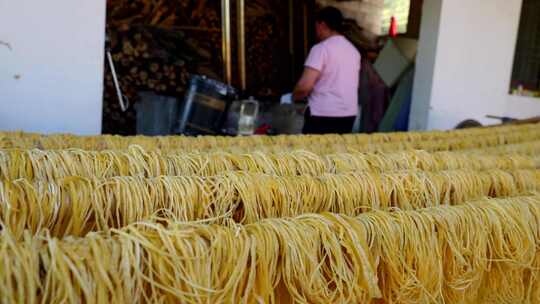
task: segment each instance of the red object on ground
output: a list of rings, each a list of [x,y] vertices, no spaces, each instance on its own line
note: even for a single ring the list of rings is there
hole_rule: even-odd
[[[270,125],[266,124],[263,125],[257,129],[256,128],[255,134],[258,135],[263,135],[267,134],[268,130],[272,127]]]
[[[389,31],[389,36],[392,37],[392,38],[397,36],[398,34],[398,28],[397,19],[393,16],[392,15],[391,19]]]

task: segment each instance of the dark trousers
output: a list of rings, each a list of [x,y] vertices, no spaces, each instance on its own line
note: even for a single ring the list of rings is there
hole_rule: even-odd
[[[303,134],[342,134],[351,133],[354,123],[356,119],[356,116],[344,117],[334,117],[312,116],[310,112],[309,108],[307,108],[305,114],[305,120],[303,130]]]

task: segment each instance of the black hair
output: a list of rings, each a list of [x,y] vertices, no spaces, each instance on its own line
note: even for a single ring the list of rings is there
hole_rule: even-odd
[[[325,7],[318,11],[315,20],[320,23],[320,22],[324,22],[330,29],[341,33],[343,26],[343,16],[340,10],[331,6],[327,6],[329,7]]]

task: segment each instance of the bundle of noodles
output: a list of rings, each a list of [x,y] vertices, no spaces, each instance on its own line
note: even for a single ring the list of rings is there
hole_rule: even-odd
[[[538,283],[538,270],[537,266],[539,240],[537,236],[540,207],[538,196],[527,198],[520,198],[447,208],[437,208],[420,211],[388,214],[377,212],[365,215],[370,226],[374,227],[375,239],[383,239],[376,250],[381,256],[379,271],[382,293],[388,302],[411,303],[436,302],[463,303],[536,303],[540,299],[531,297]],[[389,223],[388,216],[393,219]]]
[[[64,242],[54,239],[48,238],[40,251],[40,262],[45,272],[41,275],[42,289],[39,295],[41,303],[131,303],[139,303],[144,302],[144,268],[143,259],[147,254],[138,243],[131,242],[129,238],[87,237],[89,238],[71,240]]]
[[[467,152],[476,153],[488,153],[493,155],[506,154],[533,155],[532,156],[537,155],[540,150],[540,141],[529,141],[527,142],[492,147],[481,149],[475,149],[467,150]]]
[[[46,229],[55,237],[71,236],[83,236],[92,231],[106,231],[112,228],[120,228],[155,216],[183,221],[208,221],[222,223],[232,221],[244,224],[253,223],[265,218],[290,217],[308,213],[335,212],[354,216],[373,209],[389,210],[394,209],[410,210],[441,205],[454,205],[485,197],[507,197],[519,195],[540,189],[540,172],[535,170],[503,171],[499,170],[479,171],[460,170],[435,172],[411,171],[388,173],[377,173],[363,172],[344,174],[325,174],[317,177],[305,176],[283,177],[270,175],[233,172],[205,178],[196,176],[147,178],[129,177],[118,177],[107,179],[86,179],[78,177],[70,177],[53,182],[17,180],[0,183],[0,219],[15,235],[21,235],[26,230],[36,233]]]
[[[42,289],[41,266],[39,255],[40,249],[42,245],[40,241],[26,233],[18,240],[12,235],[3,229],[0,233],[0,302],[5,303],[39,303],[39,296]]]
[[[256,142],[252,143],[247,138],[246,141],[228,145],[214,144],[210,144],[202,148],[198,145],[192,146],[188,144],[175,148],[168,147],[160,149],[161,152],[166,153],[204,152],[221,151],[233,153],[242,153],[260,151],[270,153],[277,153],[281,151],[302,150],[307,150],[322,155],[340,152],[350,152],[354,151],[371,152],[388,152],[400,150],[407,150],[420,149],[430,151],[454,151],[466,149],[481,148],[488,148],[507,144],[528,142],[540,139],[540,133],[536,130],[519,133],[511,133],[503,135],[496,135],[490,134],[480,137],[460,137],[445,139],[418,141],[398,141],[369,143],[361,142],[357,142],[349,143],[337,140],[330,140],[336,135],[329,135],[325,137],[319,137],[320,141],[314,141],[308,136],[299,138],[297,142],[283,145],[277,144],[260,144]],[[150,150],[156,150],[156,147],[145,145]]]
[[[438,151],[457,151],[467,149],[481,149],[495,147],[502,145],[514,143],[523,143],[540,139],[540,132],[536,131],[509,135],[507,137],[500,135],[487,135],[480,137],[456,138],[421,141],[398,141],[378,143],[338,143],[323,141],[315,143],[308,140],[303,143],[284,145],[246,145],[212,146],[207,149],[192,149],[189,145],[179,150],[161,150],[162,152],[167,153],[204,152],[219,151],[223,151],[231,153],[242,153],[258,151],[269,153],[276,153],[282,151],[287,151],[303,149],[322,155],[330,154],[340,152],[388,152],[404,150],[411,150],[420,149],[433,152]]]
[[[249,154],[212,153],[167,155],[145,151],[133,145],[128,151],[105,151],[61,150],[55,151],[27,150],[0,150],[0,178],[4,180],[13,180],[23,178],[31,180],[54,180],[70,176],[92,177],[136,176],[145,177],[191,175],[211,176],[228,171],[240,171],[272,174],[284,176],[307,175],[320,175],[324,173],[342,173],[354,171],[374,171],[378,172],[413,169],[431,171],[461,169],[526,169],[537,168],[538,160],[528,157],[509,155],[491,156],[450,152],[429,153],[421,151],[413,151],[382,154],[372,153],[333,154],[324,157],[305,151],[271,154],[258,152]]]
[[[326,154],[340,152],[362,151],[367,152],[385,152],[410,149],[422,149],[430,151],[441,151],[486,148],[515,143],[521,143],[540,139],[538,128],[518,132],[490,133],[480,136],[458,136],[454,135],[435,139],[415,140],[389,140],[384,136],[378,136],[356,135],[347,137],[338,135],[300,136],[290,137],[280,140],[262,136],[242,138],[210,137],[189,138],[185,137],[161,137],[156,139],[148,137],[136,137],[132,139],[126,139],[118,137],[88,138],[82,137],[71,143],[68,139],[64,140],[60,137],[53,137],[45,143],[34,143],[13,145],[3,144],[8,147],[12,146],[22,148],[56,149],[77,148],[88,150],[124,149],[133,144],[137,144],[151,151],[160,151],[164,153],[178,153],[224,151],[234,153],[243,153],[256,151],[273,152],[288,150],[308,149],[319,154]],[[113,144],[117,138],[122,144]]]
[[[481,154],[450,152],[439,152],[431,153],[424,151],[408,151],[404,152],[384,153],[348,153],[334,154],[326,156],[326,160],[333,173],[341,173],[357,171],[372,171],[379,172],[416,169],[427,171],[434,171],[468,169],[478,170],[497,169],[507,170],[518,169],[530,169],[539,168],[538,163],[535,158],[516,155],[500,155],[494,156]]]
[[[286,299],[315,303],[343,302],[347,300],[359,303],[379,295],[376,279],[375,262],[370,256],[364,232],[351,229],[338,234],[340,227],[330,221],[321,222],[322,216],[311,216],[297,220],[284,220],[278,219],[248,226],[230,226],[191,224],[170,224],[166,227],[148,222],[130,226],[109,236],[93,234],[81,239],[68,238],[59,240],[41,236],[43,243],[37,250],[40,266],[30,268],[38,273],[41,283],[36,290],[25,290],[27,296],[33,291],[33,296],[43,303],[72,302],[109,303],[285,303]],[[14,292],[22,287],[0,285],[6,297],[14,298]],[[0,257],[4,263],[9,263],[17,257],[6,255]],[[4,242],[8,232],[4,231],[0,236],[0,245]],[[22,272],[18,280],[28,280],[26,272]],[[19,245],[18,251],[28,250]],[[2,272],[0,277],[7,275]]]
[[[7,230],[0,233],[1,265],[14,265],[26,271],[0,271],[0,286],[3,299],[19,299],[24,290],[24,299],[36,299],[40,302],[137,303],[143,302],[160,303],[374,303],[378,299],[385,303],[535,303],[539,302],[540,262],[540,195],[500,200],[486,200],[459,206],[424,209],[419,211],[373,212],[356,217],[334,214],[305,215],[294,219],[269,219],[245,226],[235,225],[229,226],[186,223],[169,223],[161,225],[150,222],[132,225],[109,235],[93,234],[81,239],[68,238],[61,240],[41,236],[37,247],[31,239],[14,243]],[[24,266],[19,261],[27,259],[30,263]]]
[[[305,149],[318,154],[323,155],[341,152],[347,153],[352,152],[388,152],[406,150],[415,150],[419,149],[432,152],[441,151],[458,151],[468,149],[481,149],[495,147],[502,145],[514,143],[523,143],[533,141],[540,139],[540,132],[535,131],[506,137],[499,135],[488,135],[480,137],[460,138],[455,138],[440,140],[434,140],[410,142],[399,142],[401,141],[378,143],[330,143],[322,142],[283,146],[275,145],[253,146],[232,145],[225,147],[213,147],[209,149],[201,150],[196,150],[197,152],[220,151],[224,151],[232,153],[242,153],[258,151],[273,153],[290,150]],[[165,153],[180,153],[188,151],[193,151],[188,148],[180,150],[164,150]]]
[[[285,135],[272,137],[262,136],[242,138],[209,136],[193,138],[180,136],[170,137],[157,137],[153,138],[141,136],[129,137],[109,136],[111,135],[81,137],[67,134],[55,135],[43,135],[17,132],[9,133],[1,133],[0,148],[17,148],[30,149],[34,148],[47,149],[57,149],[76,148],[88,150],[117,149],[124,149],[131,145],[139,145],[147,149],[157,149],[165,151],[189,149],[195,151],[213,149],[213,148],[224,149],[228,147],[237,147],[245,149],[260,148],[271,146],[292,147],[299,148],[311,146],[315,144],[328,146],[336,144],[357,145],[368,145],[392,142],[412,142],[474,138],[495,135],[503,137],[513,138],[521,134],[540,129],[539,125],[524,125],[522,126],[504,126],[493,128],[460,130],[448,132],[444,131],[388,133],[369,135],[356,134],[352,135],[331,135],[289,136]]]
[[[212,203],[224,210],[234,202],[232,188],[226,179],[205,179],[195,176],[191,177],[166,177],[149,179],[132,177],[119,177],[108,179],[87,179],[76,177],[70,177],[58,180],[58,182],[30,182],[23,180],[0,183],[0,220],[18,236],[26,230],[36,233],[45,229],[50,231],[53,236],[60,237],[69,235],[82,236],[92,231],[105,231],[111,228],[117,228],[155,216],[167,217],[185,221],[191,220],[208,219],[213,217]]]
[[[154,177],[164,175],[189,175],[193,174],[207,176],[216,174],[220,172],[238,170],[246,170],[284,175],[308,174],[317,175],[329,171],[323,158],[311,153],[300,151],[276,155],[261,153],[238,155],[224,153],[165,155],[155,152],[147,152],[135,146],[126,151],[105,151],[99,152],[76,150],[43,151],[37,150],[14,150],[0,151],[0,172],[2,179],[11,180],[22,178],[42,180],[52,180],[69,176],[96,177],[133,176]]]

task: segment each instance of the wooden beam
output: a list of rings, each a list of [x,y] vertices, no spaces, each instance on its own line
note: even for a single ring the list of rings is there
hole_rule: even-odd
[[[224,75],[224,79],[225,83],[231,85],[232,81],[231,44],[231,21],[230,4],[230,0],[221,0],[222,12],[222,51]]]

